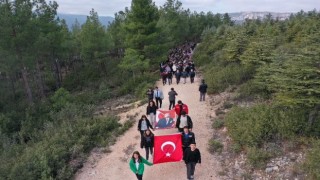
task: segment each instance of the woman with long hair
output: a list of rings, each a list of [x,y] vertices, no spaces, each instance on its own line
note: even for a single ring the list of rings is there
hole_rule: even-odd
[[[152,156],[153,152],[154,142],[154,135],[148,128],[147,132],[146,130],[143,136],[142,147],[145,148],[146,154],[146,160],[150,159],[149,158],[149,152]]]
[[[145,159],[142,157],[141,156],[139,152],[138,151],[134,151],[132,157],[129,163],[130,169],[131,169],[133,173],[135,173],[138,180],[142,180],[143,175],[144,171],[144,164],[146,164],[150,166],[154,165],[152,164],[154,163],[149,162]]]
[[[150,129],[154,130],[154,129],[150,122],[147,118],[146,115],[142,115],[141,118],[138,123],[138,132],[139,130],[141,137],[141,141],[140,146],[142,149],[142,143],[143,135],[146,130]]]
[[[150,122],[152,127],[155,127],[156,123],[156,111],[158,108],[155,103],[154,101],[149,101],[149,103],[146,110],[146,113],[149,117]]]

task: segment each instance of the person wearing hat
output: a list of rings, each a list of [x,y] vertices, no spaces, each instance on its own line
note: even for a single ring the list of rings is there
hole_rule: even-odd
[[[205,95],[207,91],[207,87],[208,89],[207,85],[203,79],[202,82],[200,86],[199,85],[200,97],[200,101],[205,101]]]
[[[182,111],[185,111],[187,115],[189,111],[188,110],[188,106],[185,104],[181,102],[183,101],[179,100],[177,105],[174,106],[176,114],[178,115],[176,116],[180,116]]]
[[[178,128],[179,132],[183,132],[184,127],[188,127],[189,130],[192,130],[193,126],[193,123],[190,116],[187,115],[185,111],[182,111],[181,114],[182,115],[178,117],[176,123],[176,128]]]
[[[195,167],[197,163],[201,164],[201,154],[198,148],[196,148],[196,144],[195,142],[190,144],[190,148],[187,148],[184,153],[183,159],[185,162],[187,169],[187,179],[189,180],[193,180],[194,178]]]

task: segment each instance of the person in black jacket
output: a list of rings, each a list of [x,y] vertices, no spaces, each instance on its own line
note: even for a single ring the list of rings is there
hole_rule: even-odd
[[[155,127],[156,123],[156,111],[158,108],[155,103],[154,101],[150,101],[148,105],[146,110],[146,114],[149,116],[150,122],[152,127]]]
[[[177,70],[175,74],[176,79],[176,83],[179,84],[180,83],[181,75],[181,71]]]
[[[207,91],[207,85],[204,80],[202,80],[202,84],[199,86],[200,96],[200,101],[205,101],[205,95]]]
[[[191,69],[190,72],[190,79],[191,83],[194,83],[195,73],[193,69]]]
[[[185,150],[189,148],[190,144],[195,143],[195,134],[189,130],[189,129],[186,125],[183,129],[182,136],[182,148],[184,153],[185,151]]]
[[[172,84],[172,80],[173,74],[171,70],[170,73],[169,71],[167,76],[168,80],[168,84],[171,85]]]
[[[153,95],[154,91],[151,89],[153,88],[149,88],[146,93],[147,97],[148,97],[148,101],[153,101],[154,93]]]
[[[142,149],[142,145],[143,135],[145,132],[146,131],[149,129],[155,130],[154,129],[152,125],[151,125],[149,120],[147,119],[146,115],[142,115],[142,116],[138,123],[138,131],[140,132],[141,138],[140,146]]]
[[[191,145],[190,143],[190,148],[186,149],[184,153],[183,159],[185,162],[187,169],[187,179],[189,180],[193,180],[194,178],[195,167],[197,163],[201,164],[201,154],[199,150],[199,149],[196,148],[196,143],[192,143]]]
[[[186,115],[186,112],[184,111],[182,111],[180,116],[177,119],[176,124],[176,128],[178,128],[179,132],[183,133],[182,132],[184,131],[184,127],[186,127],[187,126],[190,131],[192,131],[193,125],[193,123],[190,116]]]
[[[154,134],[148,129],[144,134],[143,136],[142,147],[145,148],[146,154],[146,158],[148,161],[149,157],[149,151],[151,155],[153,154],[154,140]]]

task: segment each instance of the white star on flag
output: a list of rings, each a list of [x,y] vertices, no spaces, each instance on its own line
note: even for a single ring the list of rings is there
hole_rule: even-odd
[[[172,155],[170,153],[166,153],[166,156],[169,157]]]

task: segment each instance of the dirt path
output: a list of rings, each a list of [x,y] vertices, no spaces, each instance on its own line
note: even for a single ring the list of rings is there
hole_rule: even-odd
[[[200,102],[198,88],[200,81],[197,77],[194,84],[190,84],[189,80],[187,84],[171,85],[173,86],[166,85],[164,86],[158,81],[158,87],[163,90],[165,97],[162,108],[167,110],[169,106],[168,93],[171,87],[175,88],[178,94],[177,100],[181,100],[189,106],[189,114],[193,121],[194,126],[193,131],[195,134],[197,145],[201,152],[202,158],[202,164],[196,166],[195,177],[198,180],[212,180],[219,179],[218,172],[221,171],[220,165],[216,158],[207,151],[208,141],[212,136],[211,120],[215,113],[214,114],[215,109],[209,106],[209,98],[207,98],[206,102]],[[132,128],[127,131],[124,135],[117,140],[116,144],[111,147],[111,153],[107,154],[97,155],[93,154],[83,168],[79,170],[75,176],[75,180],[121,180],[136,179],[135,175],[130,170],[128,164],[131,157],[131,153],[135,150],[138,150],[145,158],[145,151],[139,147],[139,141],[140,135],[137,129],[137,122]],[[178,162],[176,163],[167,163],[151,166],[146,166],[144,175],[144,179],[149,180],[181,180],[186,179],[186,168],[184,162]],[[128,115],[139,114],[137,120],[146,110],[147,104],[138,108],[122,114],[120,115],[123,120]],[[177,133],[177,129],[172,129],[168,130],[160,130],[154,131],[155,135]]]

